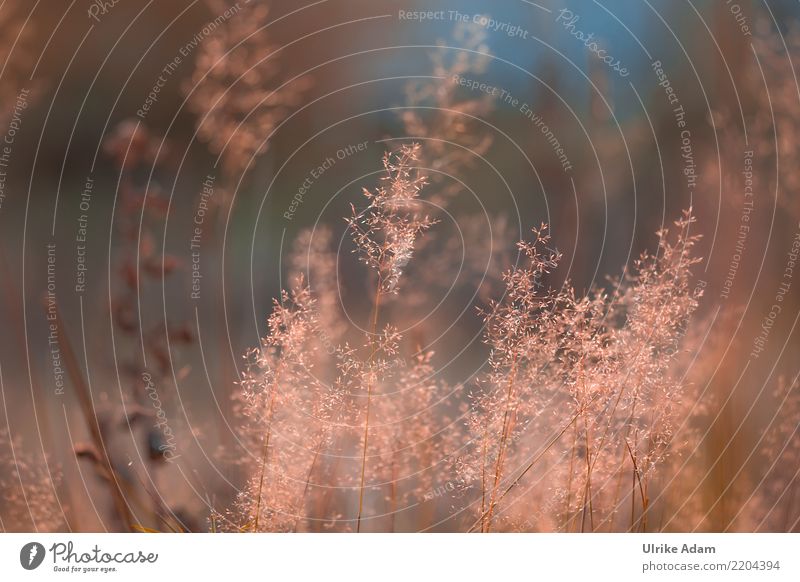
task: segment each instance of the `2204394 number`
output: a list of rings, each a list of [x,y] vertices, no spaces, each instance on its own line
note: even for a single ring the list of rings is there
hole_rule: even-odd
[[[759,571],[780,570],[780,561],[767,561],[763,560],[753,561],[737,560],[731,562],[730,571]]]

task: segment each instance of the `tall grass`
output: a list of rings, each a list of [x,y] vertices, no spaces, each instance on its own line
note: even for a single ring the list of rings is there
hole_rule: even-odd
[[[649,248],[615,277],[584,289],[572,282],[562,263],[558,229],[541,223],[522,238],[504,215],[470,215],[461,203],[465,174],[481,167],[495,142],[485,123],[497,104],[492,95],[463,91],[454,78],[482,78],[491,59],[484,28],[459,24],[451,48],[444,41],[432,54],[432,78],[408,83],[400,120],[404,133],[382,157],[382,178],[346,195],[353,201],[344,220],[299,232],[288,253],[287,284],[273,301],[264,332],[233,370],[225,309],[212,313],[220,327],[207,352],[220,354],[218,379],[232,397],[217,430],[236,433],[209,457],[223,466],[237,493],[206,498],[212,532],[512,531],[615,532],[734,528],[741,518],[755,530],[796,531],[800,525],[798,378],[778,380],[769,427],[757,446],[769,458],[751,496],[730,510],[731,484],[717,464],[738,454],[730,440],[735,409],[717,380],[715,401],[700,393],[700,384],[718,373],[702,360],[686,375],[687,360],[720,339],[699,337],[705,282],[694,278],[700,261],[698,223],[692,208],[647,240]],[[100,411],[59,312],[60,350],[89,442],[76,444],[74,456],[90,466],[108,501],[116,530],[141,531],[191,529],[179,509],[166,501],[155,475],[164,469],[164,434],[152,426],[153,414],[140,378],[148,373],[166,393],[188,374],[174,348],[194,346],[193,321],[178,320],[167,307],[165,289],[186,266],[160,236],[174,206],[167,189],[169,143],[139,122],[122,121],[104,137],[102,152],[118,173],[109,298],[115,369],[122,400]],[[203,241],[225,277],[223,241],[237,193],[259,157],[271,152],[271,138],[312,87],[311,78],[282,76],[282,50],[269,35],[269,11],[265,3],[252,3],[198,48],[195,68],[181,87],[199,139],[208,146],[219,179]],[[19,438],[0,430],[0,530],[59,530],[78,524],[61,519],[63,482],[48,458],[31,456]],[[756,98],[751,141],[763,159],[795,155],[796,95],[775,39],[767,35],[754,44],[766,75],[779,90]],[[122,426],[134,434],[127,450],[146,460],[140,468],[110,445]],[[164,316],[153,322],[146,315],[141,296],[159,293]],[[477,332],[473,342],[438,310],[459,306],[458,324]],[[798,182],[793,164],[779,166],[776,179],[790,189]],[[472,375],[453,371],[457,358],[478,359]],[[738,130],[728,128],[726,147],[739,148]],[[205,0],[216,15],[226,10],[223,0]],[[19,303],[7,284],[0,287],[10,305]],[[796,202],[780,200],[789,216],[797,216]],[[450,219],[459,228],[463,243],[448,228]],[[790,51],[800,47],[797,35],[791,35]],[[207,303],[227,300],[224,290]],[[1,89],[5,102],[16,93]],[[708,420],[715,406],[721,419]]]

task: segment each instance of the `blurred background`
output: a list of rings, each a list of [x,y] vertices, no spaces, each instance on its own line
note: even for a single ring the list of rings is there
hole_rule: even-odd
[[[680,365],[704,414],[695,427],[703,436],[678,465],[684,473],[669,529],[724,531],[797,530],[799,513],[797,377],[799,282],[795,271],[800,227],[797,128],[800,97],[796,68],[800,50],[797,3],[782,1],[600,3],[596,2],[322,0],[317,2],[200,0],[91,2],[0,1],[0,171],[0,424],[8,442],[10,465],[29,469],[3,475],[3,529],[122,529],[99,443],[108,447],[124,483],[121,493],[135,506],[168,506],[186,530],[207,531],[210,508],[230,505],[242,483],[237,457],[254,454],[237,441],[232,400],[245,352],[266,334],[266,319],[304,249],[314,252],[307,230],[324,228],[336,255],[335,280],[309,281],[336,288],[345,317],[354,330],[368,325],[370,284],[345,232],[352,204],[363,204],[361,189],[379,185],[384,153],[411,139],[422,143],[431,184],[425,195],[440,220],[439,238],[408,266],[402,298],[409,301],[398,323],[412,341],[436,351],[436,372],[456,387],[473,383],[488,357],[476,311],[496,292],[501,271],[520,259],[514,243],[544,222],[565,259],[548,284],[571,282],[579,292],[623,275],[643,250],[657,250],[656,232],[693,207],[702,262],[694,271],[703,294]],[[31,501],[54,491],[59,511],[36,514]],[[454,502],[437,498],[440,530],[459,529],[446,519]],[[454,412],[464,403],[457,388],[447,396]]]

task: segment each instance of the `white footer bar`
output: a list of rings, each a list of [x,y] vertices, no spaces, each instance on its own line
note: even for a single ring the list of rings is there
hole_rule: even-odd
[[[595,579],[619,581],[636,580],[682,580],[759,581],[800,580],[800,534],[421,534],[347,535],[317,534],[275,535],[213,534],[1,534],[0,539],[0,579],[5,580],[161,580],[241,580],[254,575],[260,580],[388,581],[473,580],[586,580]]]

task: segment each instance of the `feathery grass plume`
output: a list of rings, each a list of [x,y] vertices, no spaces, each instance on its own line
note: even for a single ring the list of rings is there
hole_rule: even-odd
[[[274,129],[300,101],[302,95],[310,85],[309,78],[302,77],[285,86],[281,86],[279,53],[280,47],[272,43],[268,30],[269,5],[264,2],[251,2],[243,5],[208,38],[200,46],[194,73],[184,88],[189,109],[198,116],[197,127],[200,138],[208,144],[212,152],[222,157],[223,168],[228,176],[237,177],[250,165],[254,157],[264,153],[268,147],[268,138]],[[206,0],[207,7],[215,17],[230,13],[230,6],[222,0]]]
[[[260,347],[252,350],[246,355],[246,368],[242,376],[242,393],[241,412],[247,421],[246,434],[252,444],[260,444],[261,457],[256,464],[247,486],[239,498],[240,511],[245,519],[239,528],[255,531],[286,531],[294,520],[291,493],[291,483],[282,463],[286,461],[283,443],[276,445],[275,440],[292,438],[275,430],[280,422],[296,403],[298,387],[307,379],[313,348],[310,341],[316,324],[316,312],[310,290],[300,283],[291,293],[283,291],[280,300],[275,301],[273,311],[268,320],[268,334],[262,341]]]
[[[363,192],[369,203],[364,209],[359,211],[353,206],[348,225],[360,259],[376,273],[376,280],[371,327],[366,344],[368,356],[363,377],[366,395],[357,531],[361,529],[370,428],[370,412],[372,393],[376,379],[374,369],[377,355],[382,352],[390,356],[389,347],[397,334],[388,327],[383,334],[377,334],[382,295],[397,295],[399,281],[404,269],[411,259],[417,238],[437,222],[422,212],[419,195],[426,182],[426,177],[421,174],[417,167],[421,150],[419,144],[405,144],[395,151],[386,153],[383,160],[386,175],[383,179],[384,185],[373,191],[364,188]]]
[[[700,237],[690,232],[695,220],[690,209],[676,223],[676,233],[664,229],[659,232],[659,252],[654,255],[644,253],[610,300],[607,318],[612,324],[611,367],[613,390],[604,407],[597,410],[607,417],[595,425],[602,436],[595,443],[588,479],[594,479],[595,492],[588,492],[594,486],[589,482],[584,490],[583,513],[599,504],[600,523],[612,527],[616,512],[621,509],[618,490],[610,488],[614,478],[621,479],[627,473],[634,488],[626,498],[631,505],[629,529],[648,529],[649,484],[668,455],[672,453],[675,420],[684,406],[685,378],[672,369],[683,344],[690,320],[698,306],[703,289],[691,286],[691,268],[701,260],[694,256],[694,248]]]
[[[246,366],[241,379],[242,390],[238,404],[238,411],[244,423],[242,430],[243,441],[250,451],[259,451],[250,471],[248,483],[239,496],[234,510],[225,516],[217,516],[223,528],[238,531],[294,531],[303,516],[309,493],[309,486],[324,448],[328,442],[342,412],[344,400],[336,385],[322,383],[314,376],[314,362],[322,344],[319,339],[319,318],[316,301],[301,277],[290,292],[283,291],[268,320],[268,333],[259,346],[246,354]]]
[[[22,532],[26,531],[47,532],[63,531],[66,522],[64,512],[56,496],[56,491],[62,476],[59,472],[53,473],[49,471],[44,460],[33,459],[30,451],[25,448],[20,437],[11,437],[8,431],[4,429],[0,431],[0,532]]]
[[[560,258],[560,253],[546,249],[549,238],[546,225],[534,230],[533,243],[519,242],[519,248],[527,257],[527,265],[511,269],[504,274],[505,294],[502,300],[492,302],[485,314],[486,342],[490,348],[489,366],[491,370],[483,382],[484,391],[475,397],[472,413],[468,416],[468,426],[476,447],[471,460],[461,465],[466,481],[479,481],[481,494],[480,509],[482,530],[488,532],[505,473],[509,447],[524,424],[517,421],[535,411],[528,408],[538,401],[533,389],[536,384],[524,376],[538,368],[537,358],[546,353],[552,319],[549,312],[555,306],[556,294],[542,290],[541,278],[556,267]]]
[[[370,425],[372,392],[392,385],[403,366],[398,365],[400,334],[389,324],[378,333],[381,296],[397,293],[399,279],[412,254],[415,240],[435,222],[422,214],[418,197],[425,181],[414,166],[418,159],[419,145],[408,145],[386,155],[383,162],[387,173],[383,185],[374,192],[364,190],[370,204],[359,213],[354,209],[348,224],[362,261],[374,269],[377,277],[371,329],[360,348],[351,348],[349,343],[334,343],[345,335],[340,321],[320,314],[319,300],[301,278],[291,293],[283,292],[269,319],[269,331],[260,348],[248,354],[247,367],[243,375],[240,414],[247,419],[245,431],[250,444],[260,445],[261,457],[232,513],[214,519],[242,531],[291,531],[303,526],[306,517],[302,514],[309,505],[318,505],[323,491],[312,483],[313,472],[322,470],[322,457],[335,440],[345,439],[350,428],[363,426],[360,469],[358,478],[359,514],[357,529],[360,529],[368,471],[367,460],[371,443],[377,460],[369,470],[369,476],[382,474],[385,466],[380,459],[391,459],[392,433]],[[330,277],[335,271],[335,257],[313,252],[330,246],[330,233],[324,232],[315,244],[308,235],[300,237],[292,261],[293,271],[304,270],[318,278],[327,308],[339,305]],[[314,520],[332,518],[322,508]],[[322,352],[335,355],[335,359],[321,357]],[[305,259],[298,250],[308,247]],[[329,367],[335,361],[334,371],[317,368]],[[334,381],[326,381],[332,373]]]
[[[644,253],[610,300],[607,319],[614,324],[611,348],[614,392],[604,408],[597,410],[608,417],[598,425],[600,439],[596,441],[589,477],[598,485],[594,498],[585,493],[590,510],[599,501],[601,517],[610,527],[615,514],[620,508],[616,490],[610,495],[612,481],[628,472],[635,489],[627,497],[631,506],[631,529],[647,529],[650,481],[672,450],[676,417],[684,408],[685,379],[673,366],[684,342],[690,320],[697,308],[703,290],[692,286],[691,268],[701,260],[694,256],[694,248],[700,237],[690,232],[695,220],[689,209],[676,223],[675,234],[666,229],[659,231],[659,251],[655,255]],[[620,469],[616,463],[627,454],[627,458]]]
[[[644,253],[611,294],[595,291],[589,300],[601,303],[590,313],[590,336],[577,337],[569,358],[560,358],[561,373],[570,389],[576,421],[573,426],[571,447],[565,449],[563,440],[555,449],[555,455],[569,456],[569,471],[560,477],[560,496],[565,500],[560,525],[566,530],[647,529],[650,481],[671,450],[676,414],[681,410],[684,385],[671,369],[678,353],[691,316],[695,311],[701,291],[690,288],[691,267],[699,261],[691,255],[698,238],[688,232],[694,218],[687,212],[677,223],[678,232],[672,241],[666,228],[659,232],[659,252],[655,255]]]
[[[451,490],[441,476],[446,476],[451,454],[457,445],[457,434],[448,428],[452,422],[443,399],[449,388],[445,382],[437,378],[433,362],[433,351],[417,351],[408,363],[400,357],[394,361],[393,383],[383,386],[383,392],[376,394],[374,426],[379,435],[370,441],[380,443],[372,448],[378,452],[369,470],[384,484],[386,513],[389,523],[387,531],[401,531],[409,526],[398,523],[397,516],[402,515],[405,521],[412,518],[416,531],[434,524],[433,507],[424,504],[434,498],[436,489]]]
[[[376,423],[376,413],[372,399],[390,391],[397,379],[400,371],[405,365],[400,356],[400,342],[402,338],[397,329],[387,324],[382,330],[364,334],[363,343],[359,346],[352,346],[347,342],[339,349],[337,368],[338,375],[336,383],[342,393],[347,395],[348,408],[352,411],[348,425],[356,433],[358,463],[355,469],[356,475],[352,481],[353,487],[358,493],[359,512],[356,521],[356,531],[361,531],[362,519],[367,491],[381,491],[380,483],[387,482],[384,461],[391,457],[392,433]],[[349,468],[344,468],[345,478],[350,474]]]
[[[382,161],[387,175],[383,178],[384,185],[373,191],[364,188],[363,193],[369,203],[364,209],[358,211],[354,205],[348,223],[360,260],[372,269],[378,276],[377,294],[397,294],[397,286],[404,269],[411,259],[417,238],[437,222],[422,213],[419,195],[427,180],[416,167],[420,159],[421,148],[419,144],[402,145],[396,152],[387,152]]]
[[[360,444],[361,462],[355,482],[363,509],[370,504],[382,508],[383,517],[379,520],[373,519],[371,529],[383,531],[396,531],[409,526],[398,523],[397,517],[402,515],[408,520],[410,515],[418,519],[414,527],[419,528],[430,508],[420,506],[437,481],[437,467],[445,461],[452,443],[442,433],[441,425],[450,423],[447,414],[438,414],[441,403],[437,401],[446,389],[444,383],[435,378],[431,352],[419,352],[409,362],[401,355],[400,334],[391,326],[386,326],[378,335],[367,337],[361,351],[346,345],[341,350],[339,367],[341,392],[350,394],[355,413],[353,427],[364,427],[367,436],[359,435],[368,445],[365,463],[363,440]],[[366,396],[370,396],[369,423],[365,419],[368,412],[362,402]],[[366,359],[358,356],[366,348],[372,357]],[[360,531],[362,524],[356,523],[356,530]]]
[[[559,254],[544,249],[548,239],[544,228],[535,230],[534,243],[520,243],[530,262],[506,273],[507,295],[486,314],[490,370],[483,382],[483,391],[476,396],[468,423],[474,447],[461,468],[466,482],[480,484],[480,513],[472,529],[491,530],[496,524],[498,505],[526,478],[550,489],[558,503],[552,504],[556,526],[563,530],[647,529],[649,481],[670,452],[676,415],[680,408],[684,384],[670,373],[690,318],[697,307],[700,293],[690,287],[691,268],[699,261],[692,254],[698,237],[689,233],[693,218],[689,211],[676,224],[679,232],[671,239],[668,230],[659,231],[659,252],[655,255],[644,253],[612,293],[596,288],[581,298],[567,282],[558,290],[542,290],[541,278],[557,266]],[[518,498],[505,516],[517,521],[528,504]],[[634,486],[622,490],[623,479]],[[622,521],[624,503],[629,520]]]

